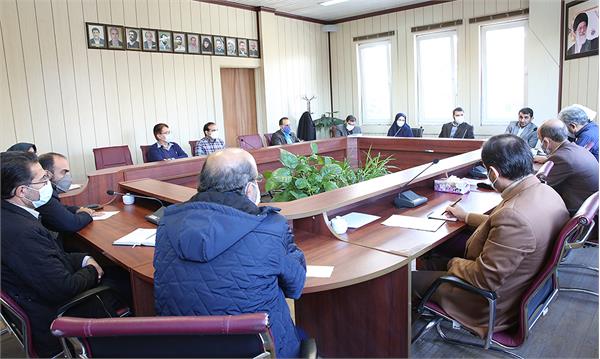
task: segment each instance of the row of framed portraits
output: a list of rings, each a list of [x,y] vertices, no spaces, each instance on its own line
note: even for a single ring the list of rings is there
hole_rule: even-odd
[[[134,28],[118,25],[94,23],[86,23],[86,32],[88,48],[95,49],[129,50],[138,51],[191,54],[246,57],[260,58],[258,40],[250,39],[182,32],[154,29]]]

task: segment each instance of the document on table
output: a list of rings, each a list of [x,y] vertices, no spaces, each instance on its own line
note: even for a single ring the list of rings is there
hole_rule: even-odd
[[[443,224],[444,226],[445,221],[441,220],[425,218],[405,216],[401,215],[392,215],[386,220],[381,224],[388,226],[419,230],[426,231],[434,232],[438,230]]]
[[[359,228],[367,224],[380,218],[381,217],[362,213],[352,212],[341,217],[347,222],[348,228]]]
[[[82,188],[81,187],[81,185],[79,184],[71,184],[68,190],[69,191],[76,189]]]
[[[323,266],[311,265],[307,265],[306,277],[325,278],[330,278],[332,273],[334,269],[334,266]]]
[[[101,215],[91,217],[96,221],[99,220],[105,220],[111,217],[119,212],[120,211],[103,211],[100,213],[104,213]]]
[[[113,242],[113,245],[134,246],[150,246],[155,247],[156,228],[150,229],[142,228],[138,228],[132,232]]]

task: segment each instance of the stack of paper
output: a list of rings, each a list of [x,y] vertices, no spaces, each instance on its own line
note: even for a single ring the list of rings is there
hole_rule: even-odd
[[[330,278],[334,268],[333,266],[323,266],[311,265],[307,265],[306,277],[325,278]]]
[[[120,211],[104,211],[100,212],[91,218],[96,221],[100,220],[104,220],[109,218],[114,215],[118,213]]]
[[[359,228],[371,222],[380,218],[381,217],[362,213],[352,212],[341,217],[346,221],[349,228]]]
[[[388,226],[398,227],[410,229],[420,230],[434,232],[438,230],[446,221],[433,219],[414,217],[399,215],[392,215],[386,220],[381,224]]]
[[[113,245],[134,246],[155,246],[156,228],[152,229],[138,228],[132,232],[113,242]]]

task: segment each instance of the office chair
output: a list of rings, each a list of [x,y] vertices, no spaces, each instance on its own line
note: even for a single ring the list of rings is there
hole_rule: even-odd
[[[259,134],[253,134],[251,135],[241,135],[237,137],[238,146],[243,149],[248,150],[252,150],[262,148],[264,147],[261,137]]]
[[[424,131],[423,127],[419,127],[421,128],[411,128],[411,130],[414,138],[415,137],[423,137],[423,133]]]
[[[188,141],[189,145],[190,145],[191,151],[192,156],[197,156],[196,150],[197,142],[200,140],[192,140]]]
[[[586,199],[578,211],[573,218],[578,218],[578,227],[573,235],[564,243],[565,249],[565,256],[570,250],[574,249],[583,248],[588,238],[596,226],[594,219],[599,209],[599,192],[596,192]],[[576,268],[594,272],[597,277],[599,271],[598,267],[589,266],[577,263],[565,263],[564,256],[563,259],[559,265],[558,270],[569,268]],[[560,292],[575,292],[589,294],[598,297],[598,293],[591,290],[582,288],[564,287],[559,287]]]
[[[271,146],[271,141],[272,133],[266,133],[262,136],[264,136],[266,142],[266,146],[268,147]]]
[[[60,337],[64,348],[68,350],[67,340],[72,344],[78,356],[93,357],[179,357],[184,358],[215,357],[238,357],[271,358],[275,356],[275,348],[273,338],[270,331],[268,315],[264,313],[214,316],[184,316],[142,317],[99,319],[90,319],[67,317],[58,318],[51,324],[51,330],[54,335]],[[313,356],[316,357],[316,347],[314,347]]]
[[[106,168],[129,165],[132,165],[133,163],[130,151],[128,145],[122,145],[118,146],[115,146],[98,148],[94,148],[93,150],[95,161],[96,169],[98,170]]]
[[[455,276],[445,276],[437,279],[428,290],[416,309],[420,313],[434,316],[413,338],[413,343],[435,326],[438,334],[443,340],[454,344],[470,346],[502,352],[517,358],[521,358],[517,354],[509,351],[522,345],[527,338],[529,332],[541,316],[546,315],[548,307],[559,291],[558,278],[558,268],[561,260],[565,255],[568,243],[579,243],[581,231],[586,231],[590,223],[593,225],[593,218],[598,208],[598,196],[596,192],[580,209],[563,227],[553,245],[549,257],[540,271],[533,279],[529,287],[523,294],[520,301],[518,321],[517,326],[501,331],[494,331],[497,295],[494,291],[489,291],[478,288]],[[431,297],[440,285],[445,283],[455,286],[481,296],[487,300],[489,309],[488,332],[482,342],[476,342],[450,338],[442,331],[441,324],[443,320],[458,322],[447,313],[436,303],[432,301]]]
[[[140,145],[140,149],[142,154],[142,158],[144,163],[148,163],[148,154],[149,150],[152,145]]]
[[[542,183],[546,183],[547,181],[548,176],[554,165],[553,161],[548,160],[539,168],[536,174],[536,176]]]

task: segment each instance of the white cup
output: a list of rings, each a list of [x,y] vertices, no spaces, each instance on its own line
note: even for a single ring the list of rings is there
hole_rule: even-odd
[[[131,195],[129,194],[131,193],[126,193],[128,194],[123,195],[122,199],[124,204],[129,205],[134,204],[135,200],[135,197]]]
[[[345,234],[348,228],[348,225],[344,218],[337,216],[331,220],[331,225],[333,229],[336,234]]]

